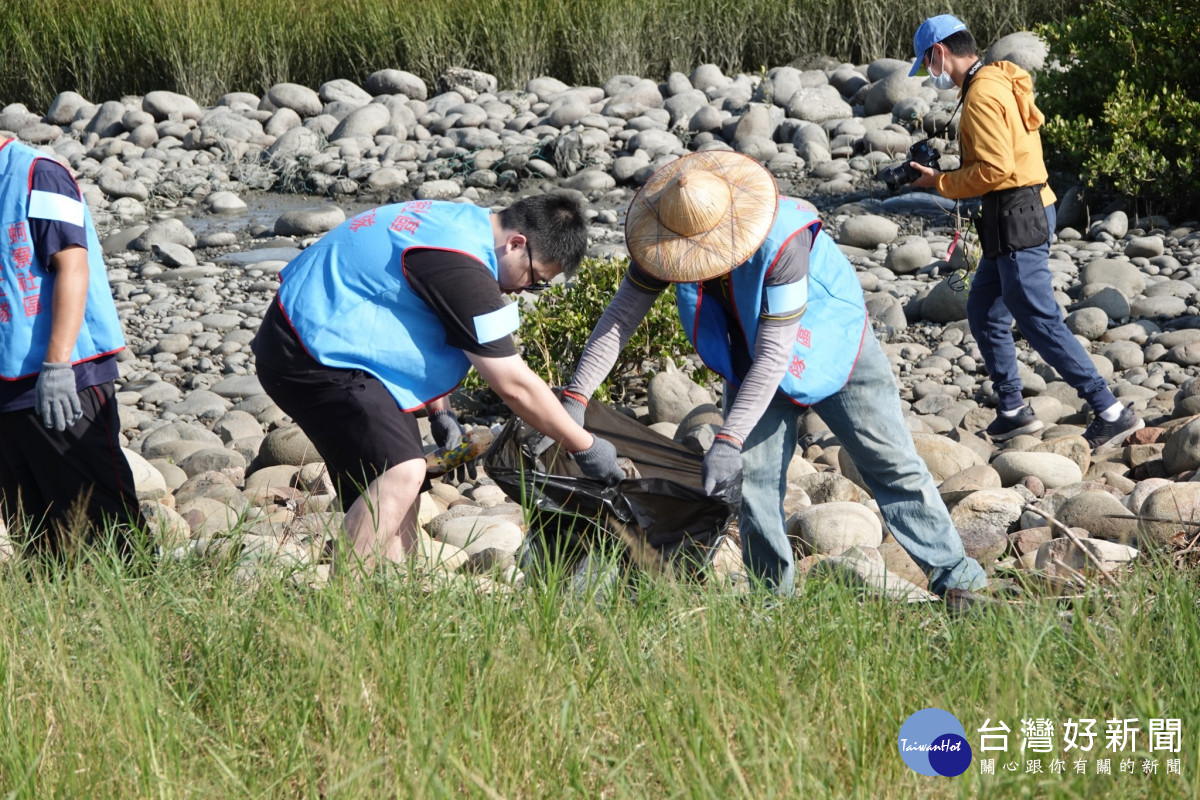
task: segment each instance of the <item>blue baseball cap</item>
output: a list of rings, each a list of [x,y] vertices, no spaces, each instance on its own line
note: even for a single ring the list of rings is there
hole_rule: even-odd
[[[910,77],[915,76],[922,67],[922,60],[925,53],[935,44],[943,40],[952,34],[967,29],[966,24],[952,15],[945,14],[925,19],[914,35],[914,48],[916,61],[909,73]]]

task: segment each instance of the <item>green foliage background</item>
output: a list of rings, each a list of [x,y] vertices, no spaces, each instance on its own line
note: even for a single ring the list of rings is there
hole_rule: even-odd
[[[1175,0],[1150,0],[1132,5],[1121,0],[1099,0],[1088,4],[1081,16],[1046,25],[1040,30],[1050,47],[1051,59],[1066,69],[1048,68],[1038,78],[1039,104],[1047,114],[1047,154],[1054,166],[1079,174],[1092,186],[1112,190],[1146,203],[1152,210],[1200,212],[1200,187],[1192,171],[1200,144],[1200,6]]]
[[[628,267],[628,260],[587,259],[572,282],[553,286],[541,294],[536,303],[523,309],[517,338],[524,360],[535,372],[552,385],[564,385],[570,382],[579,358],[593,329],[619,287]],[[607,381],[600,386],[595,396],[604,401],[624,400],[631,387],[629,377],[648,376],[664,368],[669,360],[677,363],[693,351],[679,323],[673,286],[662,293],[619,355]],[[482,380],[473,372],[464,387],[469,390],[484,388]],[[712,377],[706,369],[693,377],[703,382]]]

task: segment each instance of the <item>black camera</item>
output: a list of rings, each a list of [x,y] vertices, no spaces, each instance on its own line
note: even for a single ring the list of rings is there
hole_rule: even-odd
[[[890,190],[895,190],[916,180],[921,174],[909,162],[915,162],[927,167],[936,168],[942,154],[924,139],[915,143],[910,147],[906,160],[899,165],[882,169],[875,175],[874,179],[884,182]]]

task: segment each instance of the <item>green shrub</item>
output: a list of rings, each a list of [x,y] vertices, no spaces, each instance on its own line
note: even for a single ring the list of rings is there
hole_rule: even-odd
[[[593,329],[617,290],[628,267],[628,261],[588,259],[570,284],[556,285],[545,291],[534,306],[523,309],[517,339],[525,362],[550,385],[565,385],[572,377],[579,358]],[[639,378],[664,368],[668,360],[677,362],[693,350],[678,321],[673,286],[662,293],[620,354],[607,380],[596,392],[597,398],[607,401],[622,401],[631,389],[629,377]],[[483,388],[482,382],[473,371],[465,385],[467,389]],[[703,381],[710,377],[706,370],[695,378]]]
[[[1200,59],[1195,58],[1200,40],[1200,7],[1171,0],[1150,0],[1134,5],[1114,0],[1097,0],[1082,16],[1039,29],[1050,45],[1050,62],[1059,65],[1038,77],[1039,103],[1047,115],[1047,153],[1052,166],[1079,174],[1090,186],[1110,189],[1165,210],[1192,211],[1200,209],[1200,189],[1191,173],[1194,152],[1200,144]]]

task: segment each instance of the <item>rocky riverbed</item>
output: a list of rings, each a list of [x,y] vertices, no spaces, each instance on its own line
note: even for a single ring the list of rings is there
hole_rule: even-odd
[[[1088,418],[1080,399],[1036,354],[1018,342],[1026,393],[1046,429],[996,447],[977,434],[995,417],[979,353],[965,323],[965,299],[945,260],[954,230],[945,202],[922,192],[889,195],[870,177],[948,121],[956,98],[907,75],[908,62],[884,59],[863,66],[813,59],[761,75],[725,75],[710,64],[658,81],[615,75],[602,86],[569,86],[545,76],[519,89],[500,88],[490,74],[450,71],[432,87],[404,70],[381,70],[360,84],[336,79],[315,88],[281,83],[261,95],[232,92],[209,109],[170,91],[96,102],[65,91],[43,112],[11,104],[0,110],[0,130],[41,148],[73,169],[100,228],[111,284],[130,347],[120,357],[122,435],[147,514],[160,530],[166,558],[237,560],[247,578],[278,568],[307,583],[322,583],[340,518],[317,452],[258,385],[249,344],[289,259],[360,208],[402,199],[446,199],[500,207],[519,194],[555,188],[587,201],[592,255],[622,256],[623,208],[654,169],[688,151],[732,148],[764,162],[785,192],[810,199],[857,271],[876,330],[893,362],[917,447],[938,481],[969,553],[990,567],[1038,578],[1041,585],[1069,589],[1135,558],[1139,548],[1169,549],[1193,535],[1200,505],[1200,372],[1200,222],[1129,217],[1123,208],[1088,209],[1078,187],[1064,191],[1050,264],[1067,323],[1119,396],[1149,424],[1123,447],[1093,456],[1080,436]],[[927,600],[923,576],[885,530],[853,467],[818,418],[811,415],[789,476],[789,525],[807,575],[834,574],[891,597]],[[435,574],[507,591],[522,581],[514,561],[525,527],[521,510],[484,476],[464,484],[438,484],[421,498],[422,562]],[[717,424],[713,392],[673,369],[655,376],[626,410],[668,435],[704,448]],[[1030,33],[998,41],[988,55],[1036,68],[1046,51]],[[740,571],[737,549],[728,541],[715,555],[712,573],[726,579]],[[494,426],[504,419],[462,405],[468,426]],[[957,164],[955,140],[937,138],[944,169]],[[1032,503],[1074,530],[1080,544],[1030,509]]]

